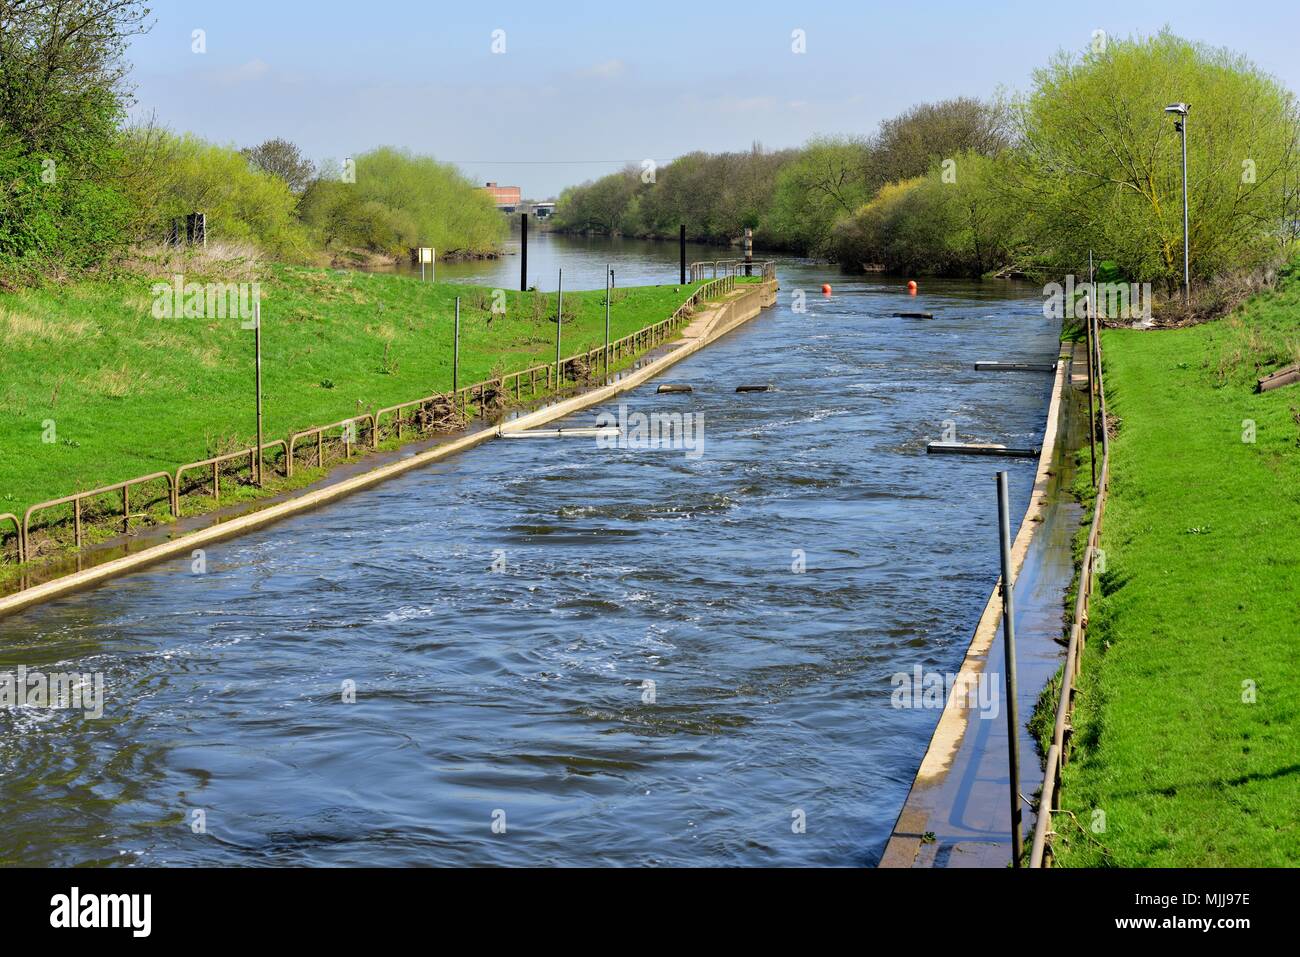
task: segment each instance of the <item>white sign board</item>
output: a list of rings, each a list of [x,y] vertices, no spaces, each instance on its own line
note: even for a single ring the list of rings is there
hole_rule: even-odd
[[[432,263],[434,250],[429,247],[419,247],[419,258],[421,263]]]

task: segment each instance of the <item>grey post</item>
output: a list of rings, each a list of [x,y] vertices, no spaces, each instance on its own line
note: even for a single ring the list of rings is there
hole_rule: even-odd
[[[560,387],[562,367],[561,362],[561,338],[562,316],[562,268],[559,273],[557,296],[556,341],[556,391],[558,392]]]
[[[1186,128],[1190,106],[1185,101],[1165,106],[1165,112],[1176,116],[1175,126],[1181,137],[1182,168],[1183,218],[1184,286],[1185,303],[1190,304],[1190,269],[1188,191],[1187,148],[1187,133]]]
[[[257,469],[256,480],[259,487],[263,485],[263,414],[262,381],[262,356],[260,310],[260,300],[254,304],[255,358],[256,423],[256,457]]]
[[[604,369],[604,371],[607,377],[609,373],[610,339],[610,301],[612,293],[611,284],[612,271],[607,263],[606,278],[605,317]]]
[[[453,405],[455,401],[455,395],[458,391],[460,320],[460,297],[455,297],[455,304],[454,334],[453,357]]]
[[[1019,771],[1016,661],[1014,631],[1013,585],[1011,571],[1011,554],[1007,473],[1001,470],[996,476],[999,514],[1002,581],[1002,611],[1004,640],[1006,713],[1007,717],[1013,868],[1021,867],[1021,808],[1019,790]]]
[[[1189,238],[1188,183],[1187,158],[1187,112],[1183,113],[1181,126],[1182,135],[1183,213],[1184,250],[1184,276],[1185,302],[1190,304],[1190,271]]]

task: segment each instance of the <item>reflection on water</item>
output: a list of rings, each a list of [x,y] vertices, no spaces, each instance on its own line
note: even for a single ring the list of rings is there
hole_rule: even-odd
[[[974,359],[1041,360],[1054,354],[1057,331],[1017,286],[926,282],[918,301],[899,294],[898,282],[844,279],[828,268],[786,263],[779,306],[674,369],[671,379],[695,384],[694,394],[655,396],[653,383],[624,398],[633,410],[702,413],[705,454],[596,448],[595,440],[495,442],[323,509],[208,549],[206,574],[193,574],[187,557],[1,621],[0,666],[103,673],[107,696],[104,719],[32,709],[0,712],[0,861],[39,864],[863,864],[876,860],[938,715],[892,709],[890,675],[905,670],[956,670],[997,569],[993,472],[1009,467],[1016,513],[1025,507],[1033,463],[926,457],[923,446],[953,419],[960,437],[1025,445],[1041,438],[1049,377],[974,374]],[[593,241],[586,253],[565,245],[566,278],[593,287],[622,248]],[[644,281],[673,266],[675,247],[654,245],[621,261],[630,281]],[[738,382],[773,382],[776,392],[736,395]],[[494,283],[502,262],[460,267]],[[933,322],[891,318],[907,307],[935,312]],[[807,313],[791,310],[794,290],[808,291]],[[791,830],[795,813],[806,815],[806,834]],[[563,424],[592,424],[600,408]]]

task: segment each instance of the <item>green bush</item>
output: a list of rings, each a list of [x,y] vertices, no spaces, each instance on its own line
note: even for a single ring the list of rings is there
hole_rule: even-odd
[[[212,144],[190,134],[177,135],[135,129],[128,133],[131,152],[149,173],[134,180],[134,201],[139,216],[141,238],[165,239],[170,221],[193,212],[205,212],[209,241],[251,241],[272,257],[299,262],[309,257],[309,240],[297,217],[297,200],[282,179],[254,168],[236,148]]]
[[[355,158],[355,182],[344,181],[337,174],[318,178],[303,195],[301,209],[303,221],[326,247],[353,247],[398,256],[417,246],[433,246],[440,257],[482,254],[495,250],[509,226],[487,193],[476,187],[452,165],[437,162],[433,158],[385,147]]]

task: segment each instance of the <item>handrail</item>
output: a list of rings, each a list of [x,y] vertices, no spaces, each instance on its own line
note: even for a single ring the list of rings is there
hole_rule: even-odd
[[[0,515],[0,522],[7,520],[11,521],[14,526],[19,565],[25,561],[25,538],[19,518],[12,513],[4,513]]]
[[[325,425],[310,428],[293,433],[288,440],[288,450],[286,456],[286,477],[292,477],[295,446],[300,439],[309,436],[317,437],[318,467],[323,466],[323,433],[331,429],[338,428],[344,429],[345,458],[350,458],[353,444],[346,427],[352,425],[358,435],[360,430],[356,423],[369,419],[372,449],[377,447],[377,438],[374,415],[366,412]]]
[[[743,259],[722,259],[714,261],[702,261],[689,264],[689,275],[692,281],[703,279],[705,269],[711,270],[712,278],[718,278],[718,271],[722,271],[724,277],[734,277],[742,274],[742,270],[747,267],[751,270],[747,275],[760,277],[766,279],[775,277],[775,260],[747,260]]]
[[[1073,730],[1070,724],[1076,690],[1075,681],[1081,670],[1087,635],[1089,609],[1109,482],[1110,445],[1099,324],[1092,338],[1092,361],[1099,400],[1099,416],[1102,439],[1102,456],[1089,531],[1082,562],[1054,722],[1052,743],[1049,749],[1040,796],[1034,840],[1030,851],[1029,866],[1034,869],[1049,866],[1051,857],[1051,814],[1060,808],[1061,772],[1068,759]],[[1097,429],[1095,420],[1089,428]]]
[[[226,462],[248,456],[251,470],[256,472],[256,446],[189,463],[176,469],[174,516],[179,517],[179,498],[181,491],[183,474],[194,469],[206,467],[212,467],[213,499],[220,501],[220,466]],[[288,444],[281,438],[262,444],[263,459],[267,450],[279,446],[285,450],[286,476],[288,478]]]
[[[118,491],[123,493],[124,534],[130,531],[130,489],[135,486],[162,479],[168,482],[168,501],[174,518],[177,504],[173,474],[169,472],[157,472],[147,475],[32,505],[24,513],[22,530],[23,548],[24,553],[30,540],[30,523],[32,514],[66,504],[74,504],[74,539],[76,547],[80,548],[82,543],[81,514],[81,501]]]
[[[28,560],[32,515],[68,503],[74,504],[74,537],[77,548],[82,546],[81,501],[117,491],[123,492],[123,532],[130,531],[130,489],[159,479],[167,481],[169,505],[173,518],[180,518],[179,500],[185,473],[198,468],[213,468],[213,498],[220,499],[220,465],[247,456],[255,462],[256,446],[181,465],[173,472],[157,472],[32,505],[25,512],[21,521],[15,514],[0,513],[0,521],[12,521],[17,535],[19,564]],[[263,453],[278,446],[284,450],[284,476],[289,479],[293,475],[294,455],[299,442],[306,437],[316,436],[319,464],[323,464],[323,433],[355,423],[358,431],[369,423],[371,449],[378,446],[379,419],[383,416],[450,395],[466,407],[475,389],[482,398],[484,386],[494,385],[502,393],[509,391],[507,383],[513,382],[516,397],[521,395],[523,377],[529,377],[531,393],[537,395],[537,378],[544,372],[547,389],[551,388],[555,365],[548,362],[462,387],[454,393],[441,393],[371,412],[364,412],[327,425],[312,427],[291,434],[288,439],[276,439],[262,444]],[[669,332],[690,322],[688,311],[700,302],[735,291],[736,274],[728,273],[704,283],[667,318],[633,332],[629,335],[560,360],[561,371],[579,360],[592,365],[604,358],[607,374],[610,354],[621,358],[628,347],[653,346],[667,340]],[[345,457],[351,457],[353,443],[345,436]],[[774,262],[752,263],[766,268]]]
[[[1040,807],[1044,805],[1051,806],[1054,799],[1058,775],[1060,750],[1058,745],[1054,744],[1049,747],[1046,762],[1046,771],[1040,801]],[[1036,819],[1031,850],[1031,860],[1037,859],[1041,862],[1045,850],[1050,822],[1050,814],[1040,813]]]

